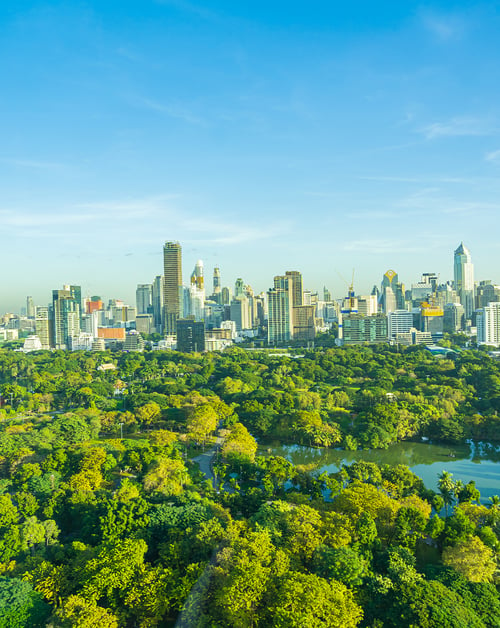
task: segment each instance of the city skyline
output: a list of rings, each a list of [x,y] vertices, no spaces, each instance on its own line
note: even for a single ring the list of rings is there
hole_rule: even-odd
[[[231,297],[238,296],[247,285],[256,294],[263,294],[276,287],[276,279],[289,278],[295,282],[295,276],[300,277],[300,289],[298,283],[294,291],[294,305],[300,305],[297,295],[305,290],[317,295],[319,300],[324,300],[324,291],[329,292],[332,301],[340,302],[350,296],[370,295],[375,287],[384,295],[385,286],[390,284],[392,280],[398,281],[399,275],[395,269],[389,268],[384,271],[373,271],[372,282],[368,282],[365,289],[360,288],[356,281],[355,268],[349,278],[338,273],[337,280],[341,285],[338,293],[327,286],[315,289],[300,270],[269,269],[269,281],[267,287],[256,288],[252,281],[236,274],[233,283],[225,281],[224,270],[217,266],[208,269],[203,280],[203,259],[197,259],[194,265],[194,271],[189,273],[189,264],[186,264],[182,242],[168,241],[163,243],[162,266],[162,273],[146,279],[134,287],[129,286],[130,299],[125,298],[111,287],[98,295],[85,290],[85,286],[78,285],[79,299],[97,297],[110,301],[117,300],[134,307],[145,298],[138,294],[147,287],[151,304],[155,298],[155,282],[159,282],[156,288],[156,292],[161,294],[161,309],[165,318],[167,311],[173,315],[173,321],[177,318],[182,310],[180,288],[191,291],[198,280],[195,274],[201,270],[201,286],[205,280],[203,294],[209,299],[213,289],[211,278],[215,273],[221,288],[228,289]],[[461,241],[457,248],[449,252],[453,268],[450,276],[443,277],[439,273],[415,271],[413,281],[402,280],[396,285],[405,290],[424,285],[419,282],[432,280],[437,285],[457,285],[457,261],[465,251],[469,266],[472,270],[471,253],[467,246]],[[47,304],[33,296],[37,292],[32,290],[29,294],[23,296],[21,305],[15,308],[0,310],[0,314],[11,312],[17,313],[30,307],[43,307]],[[474,286],[478,287],[481,282],[489,281],[495,285],[500,284],[489,277],[479,277],[471,270]],[[399,298],[394,295],[394,309],[400,309]],[[381,308],[385,311],[385,296],[381,296]],[[76,286],[62,283],[65,289],[72,289]],[[53,294],[61,291],[50,288]],[[174,330],[174,323],[172,322],[169,329]],[[165,275],[169,275],[169,280],[164,281]],[[288,268],[292,268],[294,264],[289,264]],[[459,298],[464,299],[464,293]],[[462,291],[458,288],[459,296]]]
[[[370,290],[378,274],[394,268],[403,282],[417,281],[420,272],[437,272],[443,278],[454,278],[449,252],[463,239],[474,255],[475,276],[500,282],[498,259],[500,136],[498,13],[493,3],[361,3],[351,6],[317,2],[310,6],[278,2],[245,4],[211,0],[202,5],[182,0],[125,0],[117,7],[90,0],[74,3],[30,0],[0,5],[3,79],[0,158],[1,310],[18,309],[29,293],[40,304],[54,287],[69,282],[81,286],[85,294],[109,294],[132,302],[136,285],[161,274],[162,262],[158,240],[183,241],[186,270],[203,258],[207,272],[219,265],[226,286],[240,276],[261,292],[272,286],[272,274],[298,267],[311,290],[342,294],[354,268],[360,294]]]
[[[156,279],[163,277],[168,266],[174,259],[176,266],[168,290],[172,296],[175,291],[175,286],[183,286],[189,288],[194,273],[189,272],[190,264],[185,261],[182,243],[168,241],[163,244],[162,267],[154,277],[143,277],[141,282],[127,288],[126,295],[117,293],[112,286],[108,286],[98,294],[87,289],[85,281],[79,283],[82,297],[98,296],[107,299],[116,299],[134,305],[137,301],[137,290],[144,285],[152,287]],[[338,289],[331,289],[330,285],[317,286],[313,279],[309,280],[300,269],[286,271],[286,275],[299,273],[303,282],[303,288],[317,294],[321,301],[325,287],[331,293],[333,301],[340,301],[348,295],[352,278],[354,278],[354,293],[358,295],[369,295],[375,285],[378,289],[390,273],[395,273],[396,279],[399,275],[396,269],[390,268],[373,271],[367,282],[360,287],[356,279],[356,269],[352,268],[352,275],[344,275],[337,271],[336,285]],[[233,272],[234,281],[226,281],[224,269],[217,265],[207,269],[205,276],[208,280],[206,294],[208,298],[212,291],[211,279],[213,271],[217,270],[221,287],[228,287],[231,295],[235,296],[238,284],[250,286],[256,294],[267,293],[273,286],[276,277],[285,272],[284,268],[268,269],[268,285],[257,287],[249,278]],[[439,273],[429,273],[427,268],[416,270],[410,280],[400,279],[403,286],[407,289],[419,282],[424,275],[435,276],[440,284],[453,283],[457,280],[456,269],[457,251],[464,248],[470,260],[471,252],[461,241],[458,248],[448,252],[449,257],[453,256],[451,273],[447,276],[443,276]],[[26,298],[30,299],[34,306],[44,306],[50,302],[50,293],[54,291],[52,286],[43,297],[37,299],[37,294],[42,294],[42,290],[32,287],[27,294],[21,297],[21,303],[10,309],[1,308],[6,293],[0,294],[0,314],[8,312],[18,312],[26,308]],[[481,277],[476,274],[474,282],[477,286],[482,281],[490,281],[494,284],[500,284],[489,276]],[[203,264],[203,259],[197,259],[194,265],[195,271],[199,264]],[[162,299],[165,300],[164,281],[161,285]],[[172,307],[176,312],[179,305],[179,297]],[[60,285],[70,285],[66,282],[59,282]],[[295,264],[288,264],[287,268],[292,268]],[[171,257],[167,263],[168,255]],[[47,297],[47,303],[43,300]]]

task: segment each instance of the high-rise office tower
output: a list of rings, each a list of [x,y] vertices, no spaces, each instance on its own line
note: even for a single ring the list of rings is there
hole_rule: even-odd
[[[454,252],[454,287],[458,294],[460,301],[464,308],[466,319],[471,318],[474,308],[474,275],[470,252],[462,242]]]
[[[35,312],[35,328],[36,334],[39,338],[43,349],[50,349],[50,344],[51,330],[50,332],[51,323],[49,315],[49,308],[46,306],[37,306]]]
[[[249,298],[245,295],[233,298],[230,305],[230,319],[236,323],[236,329],[239,331],[252,328],[252,319],[249,300]]]
[[[205,350],[205,336],[204,321],[196,321],[191,317],[187,319],[179,319],[177,327],[177,350],[183,352],[201,352]]]
[[[237,278],[236,282],[235,283],[235,288],[234,297],[236,298],[240,296],[243,296],[245,292],[245,287],[244,282],[242,278]]]
[[[57,349],[66,349],[71,347],[71,338],[80,335],[80,314],[81,290],[75,292],[73,288],[80,288],[77,286],[64,286],[64,290],[53,290],[52,310],[53,324],[53,340],[51,344]]]
[[[465,314],[463,306],[459,303],[455,302],[451,302],[444,305],[443,328],[444,332],[453,334],[465,328]]]
[[[163,328],[165,335],[176,334],[177,322],[181,315],[181,305],[180,292],[182,288],[182,256],[181,245],[177,242],[166,242],[163,249],[164,261],[163,302],[164,313],[163,318]]]
[[[152,310],[152,284],[138,284],[136,290],[136,301],[137,315],[149,314]]]
[[[221,291],[220,303],[223,305],[226,305],[230,304],[231,298],[231,291],[229,287],[223,287]]]
[[[332,300],[331,292],[325,286],[323,289],[323,300],[326,302],[331,302]]]
[[[288,277],[291,282],[291,286],[293,306],[299,306],[303,305],[303,297],[302,276],[300,272],[296,271],[286,271],[285,276]]]
[[[34,318],[35,316],[35,308],[32,296],[28,296],[26,300],[26,314],[28,318]]]
[[[193,315],[196,321],[202,320],[204,315],[205,296],[204,279],[204,269],[202,260],[198,260],[191,275],[189,292],[190,314]]]
[[[381,284],[381,303],[383,311],[387,314],[393,311],[405,309],[405,294],[404,285],[398,281],[398,274],[393,270],[387,270],[383,277]]]
[[[213,295],[219,295],[221,292],[221,278],[220,271],[219,267],[215,266],[213,273]]]
[[[491,280],[482,280],[477,288],[477,307],[482,308],[493,302],[500,302],[500,286],[493,284]]]
[[[284,276],[276,276],[274,279],[274,287],[269,290],[267,294],[268,300],[268,341],[270,344],[278,342],[286,342],[292,338],[293,328],[293,303],[292,282],[291,278]]]
[[[152,286],[152,299],[153,321],[154,326],[157,333],[161,333],[162,325],[163,301],[163,276],[155,276]]]
[[[500,344],[500,302],[492,302],[487,306],[477,311],[477,342],[480,344],[485,344],[499,346]]]
[[[84,312],[83,313],[82,300],[82,295],[81,286],[74,285],[70,285],[69,288],[73,298],[75,301],[78,307],[80,320]],[[64,285],[65,289],[69,287]]]

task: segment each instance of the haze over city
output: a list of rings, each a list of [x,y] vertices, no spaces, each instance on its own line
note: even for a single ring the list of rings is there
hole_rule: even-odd
[[[408,285],[418,280],[422,272],[438,272],[443,282],[453,277],[452,252],[463,240],[473,253],[476,277],[500,282],[498,263],[498,210],[500,161],[498,11],[493,3],[358,3],[350,7],[323,3],[253,3],[161,1],[102,3],[94,0],[70,3],[28,0],[0,5],[2,76],[0,174],[0,211],[2,283],[0,311],[18,310],[30,293],[37,303],[47,303],[52,289],[65,283],[81,284],[84,294],[104,294],[133,302],[135,286],[161,273],[163,241],[182,240],[186,279],[198,257],[205,261],[207,275],[218,264],[225,286],[242,277],[258,291],[270,289],[273,276],[291,268],[300,270],[309,289],[320,291],[324,284],[339,298],[355,267],[358,292],[367,293],[389,267]]]

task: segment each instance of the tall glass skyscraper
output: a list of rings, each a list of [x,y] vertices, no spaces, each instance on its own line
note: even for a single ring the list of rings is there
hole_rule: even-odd
[[[163,327],[165,335],[175,334],[177,327],[177,320],[182,316],[180,292],[182,288],[182,252],[180,242],[166,242],[163,249],[164,259],[163,303],[164,309],[164,318]]]
[[[465,246],[462,242],[454,253],[454,287],[458,294],[461,303],[464,308],[466,319],[471,318],[474,308],[474,274],[470,251]]]

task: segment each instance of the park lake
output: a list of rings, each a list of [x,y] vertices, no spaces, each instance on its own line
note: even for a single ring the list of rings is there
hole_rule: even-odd
[[[271,442],[261,445],[260,452],[284,457],[295,465],[314,465],[318,471],[332,473],[338,471],[341,464],[349,464],[359,461],[373,462],[379,465],[389,464],[393,465],[404,464],[423,480],[427,488],[437,490],[438,477],[443,470],[451,473],[454,480],[460,480],[465,484],[473,480],[481,494],[481,502],[486,503],[489,497],[500,494],[500,445],[484,442],[468,442],[460,445],[438,444],[419,442],[401,442],[393,444],[386,449],[379,449],[350,451],[334,449],[309,447],[300,445],[288,445]]]

